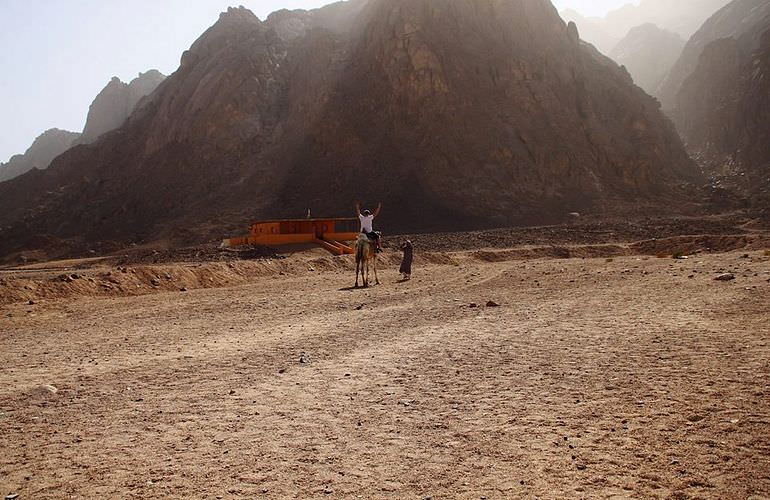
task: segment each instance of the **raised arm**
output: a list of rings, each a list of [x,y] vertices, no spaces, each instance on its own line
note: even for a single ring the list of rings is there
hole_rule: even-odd
[[[355,207],[357,217],[358,216],[362,215],[361,214],[360,206],[360,202],[356,202]]]
[[[374,213],[373,216],[375,218],[380,214],[382,207],[382,205],[383,204],[379,203],[377,208]]]

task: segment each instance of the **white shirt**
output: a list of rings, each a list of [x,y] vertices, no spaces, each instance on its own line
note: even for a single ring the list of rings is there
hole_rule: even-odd
[[[374,215],[365,216],[359,213],[359,217],[361,225],[361,231],[364,232],[369,233],[373,232],[373,223]]]

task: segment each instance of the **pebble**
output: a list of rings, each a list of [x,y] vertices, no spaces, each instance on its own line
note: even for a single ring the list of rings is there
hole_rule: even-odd
[[[51,385],[42,385],[37,387],[36,391],[40,394],[55,394],[59,391],[58,390],[55,386]]]
[[[722,274],[713,279],[717,281],[731,281],[736,279],[735,275],[727,273],[726,274]]]
[[[487,302],[486,306],[489,307],[500,307],[500,304],[499,304],[491,300]]]

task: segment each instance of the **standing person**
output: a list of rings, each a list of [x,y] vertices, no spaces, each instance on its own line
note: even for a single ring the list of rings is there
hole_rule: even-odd
[[[380,234],[374,231],[373,226],[373,221],[379,214],[383,205],[380,202],[374,213],[372,213],[368,210],[361,211],[360,207],[360,203],[356,202],[356,212],[359,218],[361,225],[361,232],[367,235],[368,238],[375,243],[376,251],[378,253],[382,252],[380,244]]]
[[[400,247],[403,252],[403,257],[399,272],[402,274],[402,278],[405,282],[411,279],[413,258],[413,245],[410,240],[406,240],[404,244]]]

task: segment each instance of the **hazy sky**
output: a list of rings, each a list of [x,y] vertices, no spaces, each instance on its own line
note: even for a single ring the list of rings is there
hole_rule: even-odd
[[[177,69],[181,55],[218,17],[229,5],[245,5],[263,20],[270,12],[283,8],[312,8],[327,4],[330,0],[0,0],[0,163],[14,154],[23,153],[40,133],[53,127],[76,131],[82,131],[90,102],[114,75],[127,82],[148,69],[155,68],[168,75]],[[557,8],[572,7],[587,15],[601,15],[632,0],[554,0]]]

